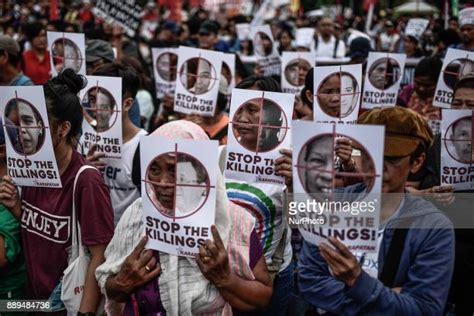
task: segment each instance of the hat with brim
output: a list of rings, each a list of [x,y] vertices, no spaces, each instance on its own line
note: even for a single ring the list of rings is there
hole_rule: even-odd
[[[101,40],[92,40],[87,43],[86,52],[86,63],[94,62],[100,59],[104,59],[110,62],[113,62],[115,58],[113,50],[111,44],[105,41]]]
[[[412,139],[402,138],[404,137],[390,136],[389,134],[385,136],[384,147],[384,156],[391,157],[403,157],[411,155],[417,148],[422,141]]]

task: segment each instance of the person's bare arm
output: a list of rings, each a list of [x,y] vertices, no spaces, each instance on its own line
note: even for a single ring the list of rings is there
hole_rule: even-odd
[[[21,216],[21,201],[18,190],[16,185],[13,181],[10,176],[4,176],[0,185],[0,201],[5,207],[9,209],[12,214],[19,220]]]
[[[87,271],[83,295],[79,311],[83,313],[91,312],[95,313],[99,304],[101,298],[101,294],[95,276],[95,271],[97,267],[105,261],[104,254],[107,245],[102,244],[88,247],[90,252],[91,256],[89,264]]]
[[[0,235],[0,268],[3,268],[7,266],[8,265],[8,261],[6,255],[6,251],[4,239],[2,235]]]

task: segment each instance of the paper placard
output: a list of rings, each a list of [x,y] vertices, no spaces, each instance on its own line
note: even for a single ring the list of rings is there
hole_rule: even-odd
[[[257,62],[263,69],[265,76],[280,75],[281,69],[281,63],[277,48],[269,25],[261,25],[252,30],[251,31],[251,38],[252,38],[255,55],[257,58]]]
[[[238,89],[233,89],[231,100],[227,155],[225,173],[226,179],[232,179],[245,181],[249,183],[259,182],[284,185],[284,178],[274,174],[274,160],[282,155],[278,151],[283,148],[290,149],[291,120],[294,103],[294,95],[281,93]]]
[[[88,83],[86,87],[80,91],[80,98],[83,109],[84,118],[82,127],[83,133],[80,141],[84,153],[86,153],[95,145],[95,152],[105,153],[106,158],[121,159],[122,135],[122,78],[95,76],[87,76]]]
[[[405,33],[406,35],[410,35],[416,37],[421,37],[425,31],[429,24],[429,20],[427,19],[417,18],[413,18],[409,20],[405,29]]]
[[[85,38],[83,33],[76,33],[54,32],[48,31],[47,36],[49,51],[52,76],[54,77],[58,75],[63,69],[70,68],[79,74],[86,75],[85,54]]]
[[[250,24],[248,23],[241,23],[234,25],[236,26],[236,30],[239,41],[251,40],[250,35]]]
[[[285,93],[295,94],[299,94],[305,83],[305,78],[307,73],[311,68],[315,66],[316,62],[315,63],[316,58],[314,53],[310,52],[282,52],[282,68],[281,72],[282,74],[281,79],[282,91]]]
[[[227,53],[223,55],[223,62],[222,66],[221,73],[226,79],[228,84],[227,94],[230,95],[235,85],[235,54],[227,54]]]
[[[177,76],[177,72],[178,48],[152,48],[152,52],[154,75],[156,88],[156,92],[157,98],[162,98],[166,95],[174,95],[175,91],[176,81]]]
[[[215,221],[216,192],[218,157],[218,142],[207,140],[172,140],[151,135],[141,137],[140,144],[143,213],[145,228],[145,234],[149,239],[146,247],[179,256],[195,257],[199,252],[199,245],[203,245],[208,238],[212,240],[211,227]]]
[[[223,53],[212,51],[180,46],[178,52],[178,74],[177,78],[174,102],[174,111],[179,113],[190,114],[192,113],[204,116],[214,116],[216,106],[218,90],[223,58]]]
[[[44,92],[42,86],[13,86],[11,87],[0,87],[0,110],[3,123],[7,156],[7,164],[8,174],[18,186],[23,186],[61,188],[62,186],[60,177],[54,153],[49,122],[46,107]]]
[[[451,106],[453,95],[453,90],[459,79],[468,74],[474,72],[474,52],[471,52],[463,50],[449,48],[444,59],[441,73],[439,77],[433,102],[433,105],[442,108],[450,108]]]
[[[314,73],[314,88],[315,94],[313,100],[313,105],[314,121],[325,122],[350,123],[354,124],[358,116],[360,106],[362,75],[362,64],[354,65],[330,66],[316,67]]]
[[[342,125],[327,123],[318,123],[302,121],[293,121],[293,180],[294,202],[289,207],[289,223],[297,225],[302,235],[308,242],[318,245],[322,242],[327,242],[327,236],[335,236],[352,251],[377,252],[377,235],[379,223],[380,197],[382,184],[383,162],[384,126],[352,125]],[[344,172],[336,167],[339,158],[335,155],[337,143],[341,141],[351,140],[354,151],[358,152],[360,164],[354,172],[350,173]],[[347,177],[353,184],[349,185],[344,188],[336,187],[336,178],[342,176]]]
[[[296,47],[302,47],[310,49],[314,41],[314,35],[315,31],[314,28],[300,28],[296,30],[295,43]]]
[[[116,23],[121,26],[130,37],[134,37],[139,28],[142,18],[143,7],[140,3],[140,1],[130,0],[125,1],[109,0],[96,0],[93,9],[93,13],[97,16],[104,18],[109,23]]]
[[[470,190],[474,189],[474,135],[473,131],[474,127],[474,110],[449,110],[443,109],[442,114],[443,119],[441,125],[442,129],[441,134],[442,138],[441,149],[441,185],[450,185],[454,187],[455,191],[464,190]]]
[[[362,108],[370,109],[374,107],[389,106],[395,106],[401,81],[403,77],[403,72],[406,59],[406,54],[399,54],[370,52],[368,58],[367,71],[364,83],[364,92],[362,98]]]

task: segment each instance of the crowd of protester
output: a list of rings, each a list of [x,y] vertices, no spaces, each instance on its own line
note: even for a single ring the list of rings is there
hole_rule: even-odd
[[[428,14],[429,25],[421,37],[403,34],[409,16],[395,16],[388,10],[377,10],[368,31],[366,16],[350,15],[345,17],[311,16],[302,13],[295,16],[276,16],[268,20],[280,54],[286,51],[314,51],[316,57],[330,59],[332,64],[366,64],[369,51],[403,53],[416,61],[413,79],[400,90],[396,107],[369,110],[359,116],[357,124],[385,125],[382,193],[394,193],[382,212],[379,253],[373,259],[378,265],[378,275],[370,275],[342,242],[334,238],[318,247],[303,240],[298,231],[289,229],[285,217],[287,198],[292,189],[292,171],[291,148],[284,149],[275,163],[276,174],[285,177],[287,186],[224,180],[222,165],[216,166],[218,173],[215,226],[212,230],[213,241],[208,240],[195,260],[145,249],[139,144],[140,137],[149,134],[171,139],[219,140],[221,157],[225,157],[229,122],[228,81],[221,75],[216,111],[213,117],[173,112],[174,95],[156,96],[150,48],[187,46],[236,54],[235,86],[240,89],[281,92],[280,76],[263,76],[263,70],[256,63],[251,40],[239,40],[236,25],[251,22],[251,17],[240,15],[230,17],[218,16],[202,8],[183,7],[183,21],[170,20],[167,8],[150,1],[144,8],[141,25],[133,39],[119,26],[94,15],[92,1],[59,1],[58,19],[50,19],[49,1],[0,1],[0,86],[43,85],[54,152],[62,182],[62,189],[18,187],[8,175],[4,129],[0,128],[0,283],[0,300],[51,300],[61,316],[60,279],[68,264],[67,243],[45,238],[27,229],[27,221],[41,222],[40,218],[28,218],[33,208],[52,218],[70,218],[75,203],[83,244],[91,255],[78,316],[99,314],[102,296],[106,296],[105,311],[110,315],[187,315],[196,314],[281,315],[473,315],[474,309],[470,287],[474,280],[474,236],[469,229],[455,231],[447,213],[467,206],[454,199],[452,186],[441,186],[440,165],[441,138],[427,122],[441,119],[441,111],[432,102],[443,59],[449,47],[474,52],[474,24],[460,25],[456,16],[446,20]],[[86,85],[82,77],[67,68],[52,78],[46,31],[77,32],[85,34],[87,75],[122,77],[122,159],[108,160],[93,148],[85,151],[78,147],[84,111],[76,94]],[[313,120],[314,72],[316,67],[306,73],[303,90],[296,97],[293,120]],[[454,89],[452,109],[474,109],[474,72],[460,79]],[[241,192],[247,190],[264,197],[271,205],[272,213],[261,210],[262,217],[255,219],[250,210],[259,208],[252,199],[242,201]],[[344,171],[356,170],[351,144],[341,141],[336,150]],[[315,28],[314,40],[307,46],[295,41],[295,29],[304,27]],[[420,226],[430,225],[431,229],[408,229],[401,242],[396,220],[408,218]],[[420,197],[422,193],[436,194],[435,205]],[[76,175],[83,165],[93,165],[96,169],[85,169],[75,184]],[[268,244],[258,238],[273,235]],[[448,205],[442,213],[436,203]]]

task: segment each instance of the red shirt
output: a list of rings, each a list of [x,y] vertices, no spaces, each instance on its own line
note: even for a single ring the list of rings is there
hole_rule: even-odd
[[[71,163],[61,177],[63,188],[59,189],[51,188],[23,187],[22,192],[22,212],[21,219],[23,244],[27,271],[29,299],[48,299],[51,293],[68,265],[67,261],[68,257],[67,248],[71,245],[72,195],[74,179],[80,167],[86,163],[83,157],[74,150]],[[76,186],[76,211],[81,227],[82,241],[85,246],[89,246],[108,243],[111,239],[114,231],[113,212],[109,192],[102,175],[98,171],[91,169],[87,169],[81,173]]]
[[[34,52],[30,50],[23,52],[23,73],[27,76],[32,80],[34,84],[39,85],[45,84],[48,80],[50,76],[51,70],[49,51],[46,52],[42,61],[41,62]]]

